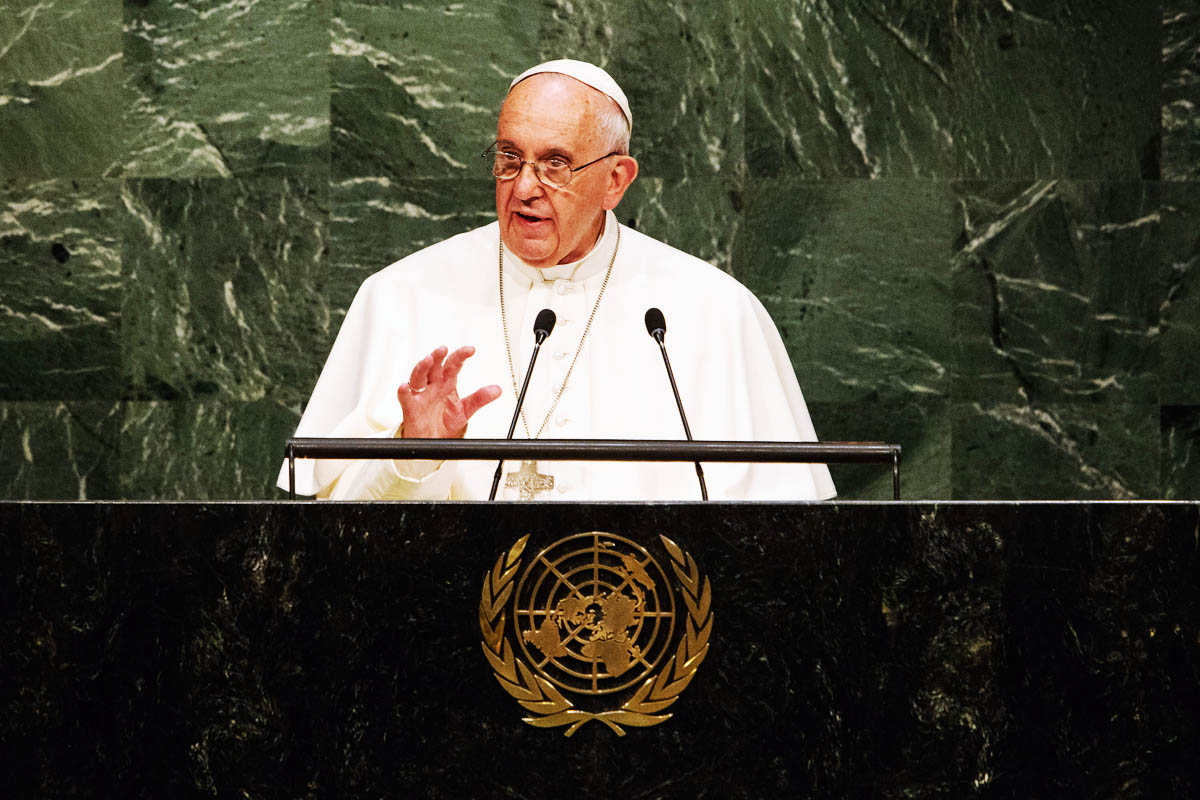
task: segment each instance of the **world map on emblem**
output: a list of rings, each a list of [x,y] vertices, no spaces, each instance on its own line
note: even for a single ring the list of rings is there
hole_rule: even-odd
[[[635,542],[615,534],[595,532],[568,537],[546,548],[529,563],[517,586],[514,607],[518,640],[531,666],[549,680],[566,689],[587,694],[602,694],[621,690],[639,681],[657,666],[670,648],[674,626],[675,602],[666,574],[649,552]]]

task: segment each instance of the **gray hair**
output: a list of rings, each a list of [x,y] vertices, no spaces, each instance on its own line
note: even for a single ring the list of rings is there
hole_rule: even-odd
[[[597,129],[606,150],[624,155],[629,154],[631,131],[628,121],[615,101],[606,97],[608,101],[602,109],[597,110],[596,115]]]

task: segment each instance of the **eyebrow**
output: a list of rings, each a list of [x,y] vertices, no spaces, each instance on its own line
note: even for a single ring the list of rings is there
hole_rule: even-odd
[[[553,145],[534,157],[539,158],[544,158],[557,155],[571,161],[575,160],[574,156],[566,149],[559,145]],[[512,141],[507,139],[497,139],[493,144],[494,147],[507,147],[524,153],[524,151]]]

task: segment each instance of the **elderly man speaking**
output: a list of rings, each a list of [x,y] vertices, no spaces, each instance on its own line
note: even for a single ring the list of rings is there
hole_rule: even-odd
[[[514,79],[499,113],[496,140],[484,154],[487,170],[494,177],[497,221],[426,248],[370,276],[357,293],[297,430],[296,436],[503,438],[515,407],[518,382],[533,350],[533,319],[543,307],[555,311],[557,323],[532,378],[516,435],[532,438],[683,439],[683,428],[657,344],[647,334],[642,318],[649,307],[661,308],[670,325],[672,362],[696,439],[812,441],[816,438],[803,397],[779,334],[757,298],[730,276],[686,254],[619,224],[613,212],[638,173],[638,162],[628,154],[633,118],[625,94],[605,70],[580,61],[558,60],[536,66]],[[297,463],[297,491],[333,499],[485,499],[496,462],[361,461],[318,460]],[[541,464],[505,464],[506,473],[536,470],[538,481],[503,481],[501,499],[570,500],[698,500],[697,479],[691,464],[546,462]],[[825,465],[712,463],[705,468],[712,499],[826,499],[835,493]],[[286,464],[278,484],[287,487]]]

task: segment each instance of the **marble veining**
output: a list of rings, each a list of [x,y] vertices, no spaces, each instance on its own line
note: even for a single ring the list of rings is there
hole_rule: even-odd
[[[1158,421],[1154,416],[1155,405],[1023,404],[980,401],[972,403],[955,403],[952,407],[952,496],[957,499],[1010,498],[1049,499],[1092,498],[1134,499],[1151,498],[1157,494],[1159,460]]]
[[[1164,404],[1200,404],[1200,360],[1195,356],[1200,350],[1200,238],[1197,234],[1196,220],[1200,213],[1200,183],[1164,183],[1162,187],[1162,234],[1160,242],[1160,256],[1164,272],[1165,292],[1160,310],[1162,333],[1162,362],[1159,374],[1161,399]]]
[[[109,173],[122,154],[123,142],[121,81],[123,74],[120,13],[121,0],[11,0],[0,15],[0,153],[0,179],[96,178]]]
[[[584,3],[568,0],[549,0],[541,4],[537,41],[538,60],[571,57],[593,61],[618,76],[635,112],[634,135],[643,176],[673,180],[716,176],[735,177],[744,173],[745,66],[747,51],[743,30],[747,10],[742,4],[711,0],[606,0]]]
[[[124,404],[119,434],[120,497],[144,500],[176,499],[181,500],[253,500],[274,495],[273,487],[282,453],[282,443],[295,429],[300,417],[295,409],[272,399],[255,402],[233,402],[219,398],[185,402],[131,402]]]
[[[126,128],[129,133],[126,158],[115,170],[122,174],[149,177],[220,177],[311,172],[327,175],[329,144],[329,0],[289,0],[285,2],[203,0],[189,3],[126,2],[124,18],[124,62],[128,70]]]
[[[1161,13],[1159,0],[1135,3],[1107,0],[1081,6],[1068,0],[1006,0],[996,3],[955,3],[951,38],[954,95],[953,109],[956,164],[953,174],[962,178],[987,180],[1049,178],[1124,180],[1160,178]]]
[[[747,160],[751,174],[760,176],[793,175],[809,180],[842,177],[948,177],[954,174],[953,156],[956,139],[952,124],[951,41],[953,34],[950,6],[935,0],[897,5],[876,0],[862,3],[796,2],[750,4],[748,8],[746,123]]]
[[[622,222],[706,259],[749,284],[779,324],[821,437],[882,439],[903,444],[906,497],[1197,497],[1186,410],[1200,405],[1197,164],[1200,13],[1192,0],[999,0],[995,2],[778,0],[483,0],[467,3],[420,0],[10,0],[0,15],[0,402],[20,407],[0,460],[26,466],[21,441],[66,452],[67,424],[41,422],[83,404],[114,410],[114,449],[85,469],[88,496],[271,498],[268,441],[299,414],[357,287],[366,276],[415,250],[493,219],[491,184],[477,157],[494,136],[496,111],[511,76],[539,60],[569,56],[601,63],[627,89],[636,117],[632,148],[642,173],[616,212]],[[38,460],[39,473],[8,483],[14,496],[77,497],[79,477]],[[887,470],[836,467],[842,499],[886,498],[891,490]],[[216,443],[191,467],[173,451],[209,438]]]
[[[360,177],[441,177],[485,173],[478,156],[495,137],[495,114],[509,79],[537,59],[535,46],[537,4],[524,0],[490,0],[474,3],[407,2],[338,2],[331,25],[333,173],[336,180]]]
[[[1157,187],[1152,185],[1047,182],[1030,184],[960,184],[957,189],[958,240],[953,264],[954,320],[958,370],[954,383],[955,397],[1034,401],[1098,401],[1153,402],[1156,398],[1156,369],[1159,335],[1155,245],[1160,224]]]
[[[323,187],[301,179],[261,178],[236,181],[205,179],[190,181],[139,180],[126,182],[121,199],[127,213],[123,242],[126,255],[122,263],[126,289],[123,300],[122,365],[130,396],[137,399],[175,399],[216,395],[242,401],[266,399],[299,405],[308,395],[327,345],[331,313],[324,307],[324,251],[329,219]]]
[[[1161,415],[1162,425],[1163,469],[1163,496],[1167,499],[1188,499],[1200,478],[1200,406],[1163,406]]]
[[[1163,72],[1162,112],[1163,162],[1162,177],[1166,180],[1200,180],[1200,10],[1190,0],[1163,0]]]
[[[0,461],[0,495],[9,499],[34,500],[44,499],[75,500],[113,499],[120,496],[116,483],[118,442],[117,424],[120,406],[115,403],[83,402],[0,402],[0,452],[5,455]]]
[[[118,212],[118,187],[115,181],[100,179],[56,179],[23,185],[0,185],[0,400],[110,400],[120,398],[121,240],[112,220]]]
[[[945,185],[903,180],[798,183],[781,179],[755,179],[750,183],[747,219],[732,272],[758,295],[778,325],[806,393],[825,402],[916,396],[945,397],[949,391],[950,331],[949,262],[944,249],[950,199]]]

